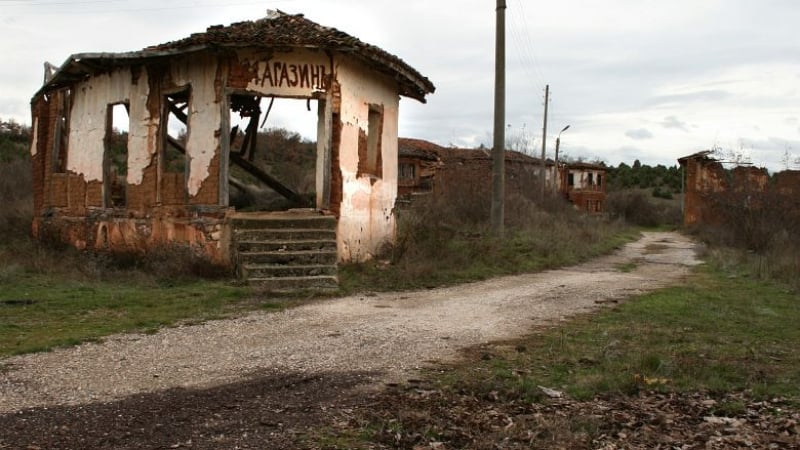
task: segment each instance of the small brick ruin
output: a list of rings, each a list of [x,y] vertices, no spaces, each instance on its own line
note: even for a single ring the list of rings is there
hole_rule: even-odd
[[[230,167],[236,163],[298,207],[337,218],[337,249],[340,260],[369,258],[380,246],[394,238],[394,205],[397,192],[397,133],[400,95],[422,101],[436,89],[431,82],[399,58],[333,28],[321,26],[301,16],[271,11],[267,18],[213,27],[184,39],[125,53],[91,53],[71,55],[60,68],[46,64],[45,83],[31,101],[33,137],[31,148],[35,213],[32,228],[37,238],[67,243],[79,249],[143,253],[172,244],[186,245],[215,264],[233,265],[231,217],[235,210],[229,204]],[[260,101],[278,97],[305,101],[317,120],[317,152],[315,197],[311,205],[280,182],[280,178],[248,166],[248,151],[252,151],[261,112]],[[250,121],[241,148],[231,118],[233,112]],[[127,129],[127,141],[117,150],[113,141],[116,129]],[[119,124],[118,113],[127,116],[127,123]]]
[[[784,215],[800,215],[800,204],[797,199],[800,194],[800,170],[785,170],[771,175],[766,168],[741,165],[728,169],[715,157],[713,151],[703,151],[678,159],[684,174],[684,226],[691,226],[699,224],[723,225],[727,214],[720,208],[741,208],[756,211],[765,207],[780,208]]]

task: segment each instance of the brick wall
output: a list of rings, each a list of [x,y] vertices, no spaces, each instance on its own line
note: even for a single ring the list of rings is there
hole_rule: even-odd
[[[126,205],[128,209],[137,210],[145,210],[153,207],[157,205],[157,189],[158,185],[157,178],[157,167],[151,163],[143,172],[141,184],[135,185],[131,184],[127,185],[126,200]]]
[[[332,128],[331,171],[330,200],[330,209],[338,218],[341,208],[341,204],[343,200],[343,178],[340,165],[340,151],[342,124],[338,113],[333,113]]]
[[[721,163],[705,155],[697,156],[693,155],[679,160],[685,172],[684,201],[684,225],[691,225],[696,223],[721,224],[725,212],[719,210],[726,201],[736,201],[740,202],[752,200],[751,205],[755,206],[766,196],[785,196],[787,200],[800,193],[800,171],[787,171],[776,173],[771,177],[766,169],[757,167],[739,166],[731,170],[726,170]],[[794,202],[788,201],[783,205],[787,208],[794,208]],[[737,201],[736,196],[741,197]]]
[[[215,205],[220,203],[219,194],[220,168],[220,157],[218,151],[208,166],[208,176],[204,179],[198,192],[195,196],[189,198],[189,204],[194,205]]]

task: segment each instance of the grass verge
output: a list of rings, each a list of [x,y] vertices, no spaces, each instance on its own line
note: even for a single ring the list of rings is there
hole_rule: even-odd
[[[72,345],[120,332],[151,332],[161,327],[183,322],[192,323],[229,316],[243,308],[257,309],[265,305],[248,304],[249,290],[219,281],[190,280],[168,284],[110,281],[81,281],[34,274],[16,274],[12,283],[0,282],[0,357],[16,354],[48,350],[56,346]]]
[[[491,448],[491,442],[509,442],[508,448],[546,448],[563,444],[563,448],[596,448],[586,444],[604,439],[624,428],[616,417],[646,405],[646,416],[659,420],[661,406],[685,408],[680,431],[690,438],[703,419],[692,414],[745,417],[759,426],[757,420],[781,417],[780,408],[759,419],[751,417],[750,405],[786,404],[795,409],[800,401],[800,355],[794,350],[800,337],[798,295],[786,285],[733,274],[713,264],[693,272],[687,283],[627,300],[613,309],[573,319],[520,340],[492,344],[469,350],[464,363],[430,372],[424,388],[409,387],[385,393],[381,409],[371,407],[360,420],[353,421],[356,427],[338,435],[354,448],[366,448],[366,442],[399,445],[435,442],[447,448]],[[678,430],[678,424],[654,423],[630,427],[650,430],[651,445],[670,430]],[[549,400],[554,391],[563,393],[568,400]]]
[[[746,277],[732,277],[721,270],[707,267],[698,270],[685,285],[664,289],[629,301],[610,311],[573,320],[569,325],[546,331],[498,355],[482,367],[479,383],[501,389],[511,396],[523,396],[532,400],[542,399],[541,385],[564,391],[575,399],[584,400],[600,395],[633,394],[641,390],[726,392],[747,390],[757,397],[783,396],[800,398],[800,355],[793,348],[800,337],[798,295],[783,285],[756,280]]]

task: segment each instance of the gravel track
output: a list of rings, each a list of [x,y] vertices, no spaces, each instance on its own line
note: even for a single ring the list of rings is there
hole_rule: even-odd
[[[79,405],[118,400],[132,395],[159,392],[174,388],[206,388],[245,381],[256,375],[280,376],[283,372],[310,375],[335,372],[370,372],[372,382],[400,381],[413,376],[415,370],[430,363],[454,360],[464,347],[525,335],[533,326],[556,322],[566,317],[599,308],[615,300],[680,282],[694,265],[701,264],[696,255],[696,244],[681,234],[670,232],[646,232],[641,239],[608,256],[569,268],[424,291],[362,295],[320,301],[274,313],[253,313],[239,318],[164,329],[153,335],[129,334],[111,336],[100,342],[0,360],[0,414],[36,407]]]

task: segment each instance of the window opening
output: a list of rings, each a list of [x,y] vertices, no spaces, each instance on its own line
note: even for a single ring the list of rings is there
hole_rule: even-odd
[[[106,130],[104,142],[104,198],[106,207],[126,207],[126,188],[128,149],[129,107],[127,103],[118,103],[107,106]]]
[[[574,187],[574,173],[569,173],[568,176],[568,186],[570,187]]]
[[[57,98],[59,102],[56,120],[56,126],[52,161],[54,173],[65,173],[67,166],[68,145],[69,131],[69,113],[71,105],[71,90],[65,88]]]
[[[590,172],[590,173],[587,174],[587,183],[590,187],[594,185],[594,174]]]
[[[368,119],[366,135],[361,130],[361,135],[359,141],[359,176],[368,176],[374,179],[382,178],[382,144],[381,140],[383,128],[383,107],[376,105],[369,105]]]
[[[416,168],[415,164],[406,162],[400,162],[398,169],[398,181],[405,184],[413,184],[416,180]]]
[[[187,168],[186,163],[186,144],[188,133],[188,113],[190,94],[190,89],[187,88],[178,92],[166,95],[164,98],[165,112],[165,121],[163,125],[165,139],[163,145],[163,172],[177,174],[185,174]]]

